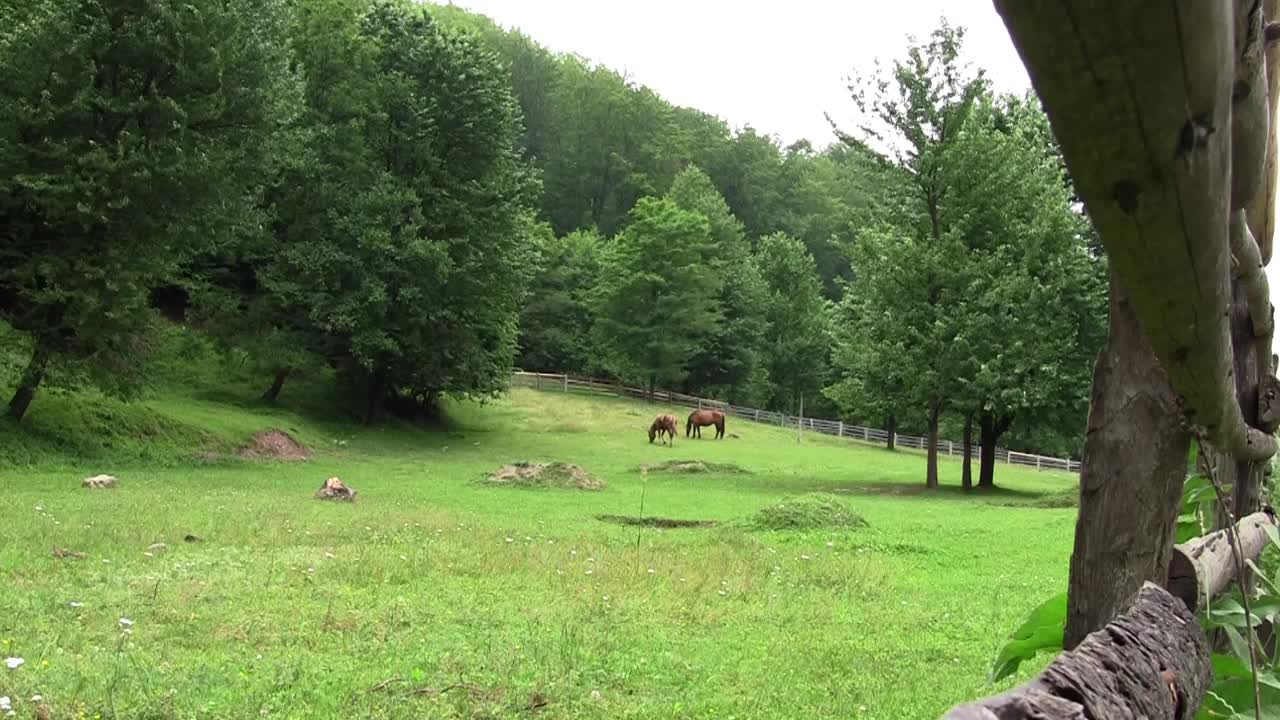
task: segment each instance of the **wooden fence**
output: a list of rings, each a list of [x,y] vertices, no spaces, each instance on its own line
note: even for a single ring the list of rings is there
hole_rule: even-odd
[[[849,424],[839,421],[793,416],[778,412],[735,406],[723,402],[670,391],[661,390],[654,393],[654,400],[670,404],[693,408],[714,408],[741,419],[796,429],[871,443],[885,444],[889,434],[885,430]],[[646,390],[609,381],[558,374],[515,372],[512,384],[535,389],[646,399],[650,396]],[[1044,470],[1078,472],[1081,466],[1078,461],[1013,451],[996,448],[996,459],[1001,462]],[[927,448],[927,438],[896,434],[896,444],[901,447],[922,450]],[[939,455],[958,456],[963,454],[963,443],[939,439]],[[973,452],[977,455],[976,443]]]

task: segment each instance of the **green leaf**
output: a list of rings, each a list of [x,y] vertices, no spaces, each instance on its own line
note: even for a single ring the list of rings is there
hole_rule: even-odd
[[[1067,609],[1067,593],[1064,592],[1049,599],[1033,610],[1022,624],[999,651],[991,670],[989,680],[995,682],[1012,675],[1023,661],[1028,660],[1045,651],[1058,651],[1062,650]]]
[[[1229,625],[1222,626],[1228,637],[1233,653],[1247,663],[1250,656],[1248,644],[1243,636],[1237,628]]]

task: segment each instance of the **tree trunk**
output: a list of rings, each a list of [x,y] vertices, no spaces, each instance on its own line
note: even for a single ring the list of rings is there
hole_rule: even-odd
[[[935,489],[939,486],[938,473],[938,423],[940,403],[936,402],[930,404],[928,420],[927,463],[926,484],[927,488]]]
[[[968,412],[965,417],[963,436],[963,456],[962,479],[962,486],[965,491],[971,490],[973,486],[972,480],[971,461],[973,413]]]
[[[1064,647],[1073,649],[1089,633],[1100,628],[1131,603],[1145,581],[1165,582],[1180,505],[1190,439],[1182,423],[1179,403],[1113,270],[1111,276],[1110,328],[1108,340],[1095,365],[1090,410],[1082,461],[1081,494],[1069,580],[1069,598]]]
[[[274,380],[270,388],[263,394],[262,399],[267,402],[274,403],[277,401],[284,384],[291,372],[291,368],[286,367],[284,368],[278,368],[275,372]]]
[[[983,413],[979,419],[979,434],[980,464],[978,486],[980,488],[994,487],[994,472],[996,436],[994,430],[994,418],[988,413]]]
[[[9,404],[8,413],[16,421],[21,421],[28,410],[44,377],[49,359],[49,352],[44,343],[37,341],[34,347],[29,362],[20,379],[14,394]]]
[[[385,384],[386,369],[380,366],[370,378],[368,392],[366,411],[364,419],[364,425],[368,426],[373,424],[376,419],[382,404]]]
[[[982,488],[994,488],[994,471],[996,460],[996,450],[999,439],[1008,429],[1012,423],[1012,417],[999,417],[985,411],[980,417],[980,472],[978,486]]]
[[[886,446],[888,450],[893,451],[896,445],[896,434],[897,422],[896,413],[889,413],[887,420],[887,433]]]

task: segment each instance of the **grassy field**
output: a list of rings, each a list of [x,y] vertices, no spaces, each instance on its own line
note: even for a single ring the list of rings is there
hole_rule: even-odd
[[[58,717],[181,718],[933,718],[958,701],[1001,689],[984,683],[993,652],[1029,609],[1064,587],[1075,510],[1032,507],[1037,499],[1072,487],[1074,477],[999,466],[995,494],[922,493],[923,456],[824,439],[731,420],[731,438],[649,446],[645,432],[655,406],[519,390],[496,404],[454,404],[440,428],[358,427],[213,396],[172,395],[129,406],[102,401],[81,406],[72,396],[42,395],[23,429],[0,424],[0,611],[0,656],[25,659],[18,670],[0,669],[0,695],[10,696],[20,717],[30,717],[39,694]],[[522,460],[576,462],[608,483],[602,491],[492,487],[478,481],[501,465]],[[868,526],[762,529],[751,518],[786,497],[831,492]],[[267,426],[285,429],[316,451],[312,460],[292,463],[195,457],[201,449],[224,453]],[[639,528],[598,520],[602,514],[716,521],[715,528]],[[706,473],[639,473],[640,464],[694,459],[733,466]],[[355,504],[320,502],[311,493],[332,474],[359,491]],[[118,475],[122,487],[104,492],[80,489],[81,478],[101,472]],[[959,485],[960,464],[943,460],[943,485]],[[82,559],[53,557],[55,547],[86,554]]]

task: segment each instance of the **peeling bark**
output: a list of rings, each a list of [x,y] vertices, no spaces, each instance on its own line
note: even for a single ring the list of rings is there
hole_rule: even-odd
[[[1131,608],[1104,628],[1090,635],[1074,650],[1057,657],[1035,680],[1003,695],[955,708],[944,716],[945,720],[1084,720],[1115,718],[1172,718],[1186,720],[1193,717],[1211,680],[1210,645],[1193,615],[1179,599],[1150,582],[1142,588]]]

